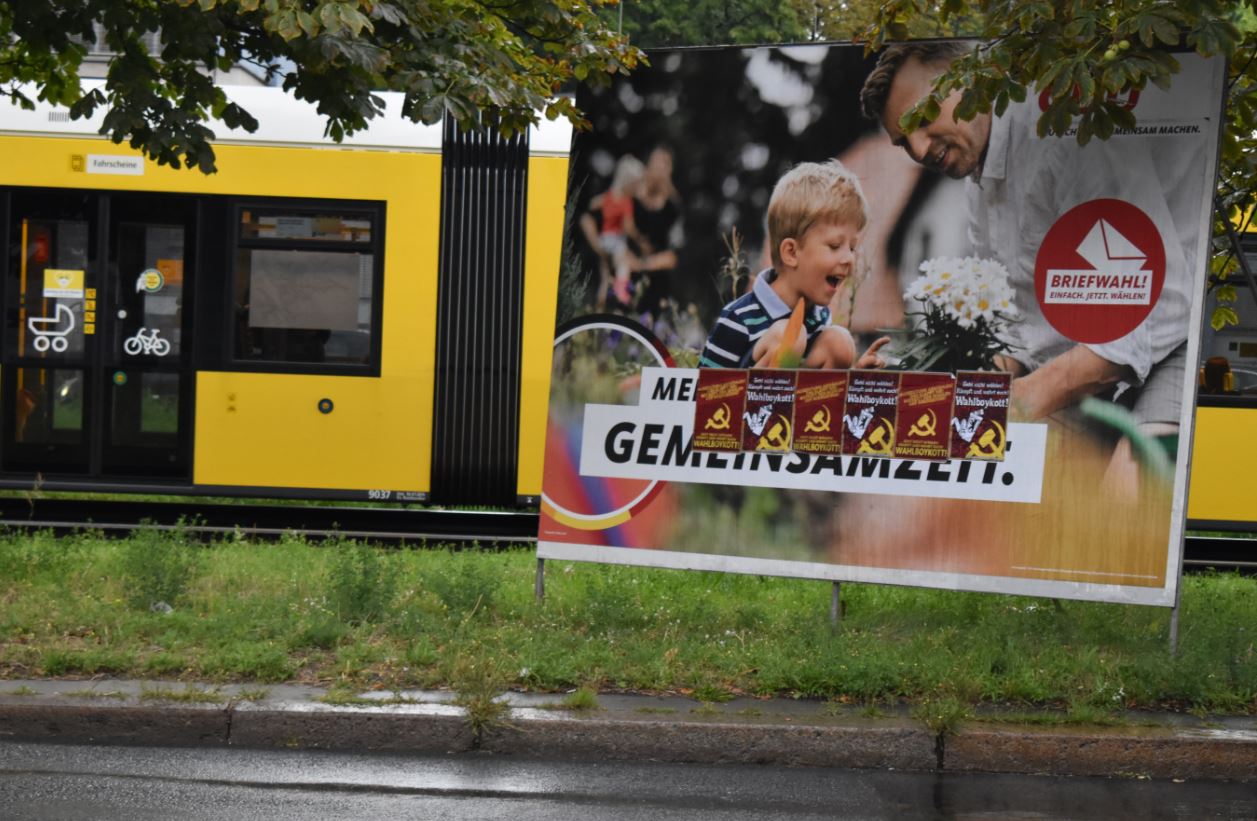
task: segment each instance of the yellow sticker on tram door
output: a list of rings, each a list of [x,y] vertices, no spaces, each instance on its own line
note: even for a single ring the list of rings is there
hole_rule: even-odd
[[[61,269],[48,268],[44,272],[44,278],[43,297],[48,298],[83,298],[84,290],[85,272],[81,270]]]

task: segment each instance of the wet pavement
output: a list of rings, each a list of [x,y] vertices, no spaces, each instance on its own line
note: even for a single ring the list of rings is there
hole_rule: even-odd
[[[968,819],[1257,819],[1257,784],[1111,778],[902,772],[766,766],[641,763],[578,763],[476,754],[426,756],[305,751],[120,747],[44,744],[0,743],[0,818],[24,821],[107,819],[264,819],[271,821],[366,818],[413,819],[495,819],[555,821],[678,819]]]

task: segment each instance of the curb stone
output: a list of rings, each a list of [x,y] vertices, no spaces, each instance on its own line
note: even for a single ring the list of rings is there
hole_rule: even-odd
[[[1082,728],[1072,731],[1053,730],[1031,727],[968,727],[945,740],[946,769],[959,772],[1045,773],[1076,776],[1141,775],[1157,778],[1176,778],[1257,781],[1257,730],[1149,727],[1125,728]]]
[[[1157,778],[1257,781],[1257,718],[1221,719],[1221,726],[1167,714],[1155,726],[1089,727],[1045,727],[973,721],[942,740],[907,717],[867,718],[853,713],[830,716],[815,702],[789,700],[743,701],[695,712],[695,701],[678,697],[600,695],[601,710],[576,712],[553,709],[564,697],[508,694],[512,714],[478,740],[470,731],[462,709],[451,704],[449,692],[364,693],[359,705],[333,705],[316,700],[326,692],[314,687],[276,685],[256,701],[241,699],[242,687],[227,685],[220,688],[164,682],[0,681],[0,740],[167,746],[227,746],[441,754],[476,750],[496,754],[580,760],[641,760],[716,764],[743,763],[849,768],[1001,773],[1045,773],[1080,776],[1144,775]],[[189,688],[220,703],[191,703],[177,697]]]

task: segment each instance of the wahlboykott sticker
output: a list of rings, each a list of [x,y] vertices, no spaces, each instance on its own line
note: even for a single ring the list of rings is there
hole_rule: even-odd
[[[901,375],[898,399],[894,455],[898,457],[934,460],[946,460],[950,458],[950,434],[953,396],[955,381],[953,375],[946,373],[924,373],[912,372]]]
[[[747,372],[742,370],[704,369],[698,372],[695,406],[693,448],[697,450],[735,452],[742,450],[743,413],[747,387]]]
[[[750,370],[747,377],[746,403],[743,415],[743,450],[785,452],[791,450],[796,372],[787,370]]]
[[[957,372],[951,428],[951,457],[957,459],[992,460],[1004,460],[1008,439],[1008,411],[1011,374],[999,372],[963,372]]]
[[[892,456],[895,440],[895,426],[900,374],[896,372],[853,370],[850,374],[843,424],[844,425],[842,454],[887,457]]]
[[[818,371],[800,371],[797,376],[795,394],[793,450],[799,452],[822,454],[837,454],[841,452],[842,432],[842,422],[848,383],[847,371]]]

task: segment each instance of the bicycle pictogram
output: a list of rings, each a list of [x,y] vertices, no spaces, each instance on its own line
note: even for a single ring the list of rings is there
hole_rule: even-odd
[[[159,338],[159,329],[140,328],[133,336],[126,339],[123,344],[123,349],[125,353],[132,356],[141,354],[159,356],[166,356],[172,350],[169,340]]]

